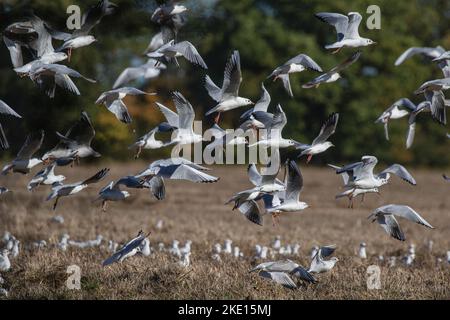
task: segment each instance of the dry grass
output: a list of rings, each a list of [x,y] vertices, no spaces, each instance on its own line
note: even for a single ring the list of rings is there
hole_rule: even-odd
[[[119,242],[127,240],[141,229],[153,232],[150,238],[153,247],[159,242],[169,244],[173,239],[193,241],[190,269],[181,269],[175,259],[166,253],[156,253],[149,257],[135,256],[124,263],[102,268],[101,261],[109,255],[105,248],[83,249],[69,248],[66,253],[51,247],[40,250],[22,250],[19,257],[12,260],[13,266],[10,271],[2,274],[9,292],[9,298],[22,299],[232,299],[450,299],[450,273],[448,263],[435,263],[438,257],[445,258],[446,251],[450,249],[449,186],[440,176],[440,172],[413,170],[418,186],[414,187],[396,179],[382,190],[382,196],[369,195],[364,203],[356,203],[355,210],[347,209],[345,200],[336,202],[334,198],[342,181],[330,170],[302,166],[305,183],[303,199],[312,206],[303,212],[282,216],[280,227],[273,228],[270,218],[266,218],[265,227],[259,227],[248,222],[237,212],[223,204],[231,194],[249,186],[245,173],[245,167],[218,167],[212,172],[222,178],[216,185],[202,185],[185,182],[171,181],[166,182],[167,198],[163,201],[156,201],[145,191],[131,190],[132,197],[121,203],[111,203],[107,213],[101,212],[99,204],[91,204],[98,190],[106,181],[72,198],[62,199],[55,213],[51,211],[51,203],[43,201],[49,190],[41,186],[36,192],[30,193],[24,188],[29,178],[16,174],[7,177],[0,183],[15,191],[0,200],[0,232],[8,230],[24,243],[44,239],[54,245],[65,231],[74,239],[93,239],[99,234]],[[246,271],[255,263],[251,258],[256,243],[269,245],[279,233],[285,241],[301,244],[300,257],[290,257],[304,265],[309,265],[309,252],[312,245],[336,243],[338,248],[335,254],[340,260],[332,272],[320,275],[318,284],[302,287],[294,291],[285,289]],[[372,209],[387,203],[406,204],[412,206],[437,228],[433,231],[406,221],[400,221],[407,238],[405,243],[389,238],[378,225],[369,223],[366,218]],[[227,238],[232,239],[244,252],[246,258],[238,261],[233,258],[226,258],[220,263],[211,260],[211,247]],[[408,268],[401,265],[391,268],[377,261],[377,256],[404,255],[410,242],[417,245],[417,258],[414,266]],[[74,263],[82,269],[82,291],[65,289],[66,268]],[[377,263],[381,268],[382,290],[366,290],[366,267]],[[137,171],[145,166],[144,162],[129,164],[113,165],[108,180]],[[68,175],[68,181],[80,180],[99,169],[92,167],[62,168],[63,173]],[[356,256],[356,251],[361,241],[367,242],[369,259],[363,262]],[[64,215],[65,223],[61,226],[48,221],[56,214]],[[429,239],[435,241],[432,255],[424,248]],[[165,222],[163,230],[155,230],[154,226],[160,218]]]

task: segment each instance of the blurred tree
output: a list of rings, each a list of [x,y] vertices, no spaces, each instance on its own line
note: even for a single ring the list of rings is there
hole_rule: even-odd
[[[396,59],[409,46],[442,46],[450,50],[450,2],[445,0],[415,1],[362,0],[348,1],[307,0],[301,1],[280,0],[276,1],[260,0],[186,0],[185,5],[189,8],[187,25],[180,31],[179,40],[190,40],[198,49],[209,67],[207,71],[214,81],[221,84],[225,62],[234,48],[240,50],[243,75],[241,95],[257,100],[260,93],[260,83],[264,81],[272,97],[272,109],[277,102],[282,105],[289,119],[284,135],[306,143],[311,142],[329,113],[340,112],[341,116],[337,131],[332,140],[337,147],[322,155],[318,161],[341,163],[358,159],[364,154],[374,154],[387,163],[396,161],[407,164],[438,166],[448,165],[450,158],[445,132],[450,131],[431,120],[428,114],[418,116],[416,140],[410,151],[404,148],[408,120],[393,121],[390,126],[392,141],[385,141],[382,126],[373,124],[376,117],[397,99],[407,97],[416,102],[422,101],[422,96],[415,97],[413,92],[423,81],[443,77],[436,66],[416,56],[398,67],[393,66]],[[180,59],[180,68],[170,65],[159,78],[135,85],[150,92],[157,92],[159,96],[130,98],[125,99],[134,120],[130,127],[118,122],[105,108],[94,104],[100,93],[111,88],[116,78],[125,67],[146,62],[142,53],[159,27],[150,22],[150,15],[160,1],[132,0],[113,0],[120,7],[114,14],[105,18],[92,32],[99,41],[91,46],[76,50],[69,65],[86,76],[98,79],[97,85],[78,79],[74,80],[82,93],[78,97],[58,89],[55,99],[50,99],[27,79],[20,79],[12,69],[6,47],[0,48],[0,97],[25,117],[21,120],[3,118],[12,149],[1,154],[5,158],[18,150],[28,131],[42,128],[46,130],[45,148],[51,147],[57,140],[54,131],[65,131],[84,109],[91,115],[97,131],[94,147],[105,156],[117,159],[130,159],[133,154],[125,149],[136,138],[149,130],[163,118],[153,105],[156,100],[172,107],[170,91],[180,90],[196,109],[196,119],[202,119],[205,111],[215,104],[203,88],[205,71]],[[335,55],[326,52],[323,46],[336,40],[333,28],[315,18],[313,14],[320,11],[341,12],[359,11],[363,17],[359,33],[374,40],[379,44],[364,49],[360,60],[342,73],[343,78],[336,83],[323,85],[316,89],[303,89],[301,85],[315,77],[316,73],[308,71],[290,77],[295,98],[289,98],[279,82],[265,81],[268,74],[277,66],[299,53],[307,53],[326,71],[351,55],[353,50],[345,49]],[[20,20],[31,10],[57,28],[65,31],[66,7],[71,4],[79,4],[83,11],[97,1],[41,0],[20,1],[8,0],[0,2],[0,26],[2,30],[11,23]],[[368,30],[365,23],[367,6],[377,4],[381,9],[381,30]],[[229,128],[236,126],[240,111],[224,113],[222,127]],[[168,154],[168,150],[145,153],[149,157],[157,157]],[[204,130],[212,124],[212,119],[204,119]]]

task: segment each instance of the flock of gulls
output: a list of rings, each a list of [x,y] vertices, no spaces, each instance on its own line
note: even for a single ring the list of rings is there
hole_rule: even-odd
[[[262,82],[260,99],[255,103],[250,99],[239,95],[242,77],[239,51],[234,50],[225,65],[222,86],[218,86],[209,75],[205,76],[205,89],[215,104],[204,116],[214,116],[215,139],[205,147],[220,153],[228,145],[243,145],[271,150],[270,163],[263,165],[249,164],[247,172],[251,187],[233,194],[226,204],[231,204],[252,224],[263,225],[265,215],[270,215],[275,227],[283,215],[308,209],[308,204],[299,199],[304,185],[297,159],[283,159],[279,149],[292,148],[297,151],[297,158],[306,157],[306,163],[334,146],[330,139],[338,128],[339,113],[329,114],[316,137],[309,145],[284,137],[282,133],[288,119],[280,103],[269,113],[271,96]],[[3,31],[3,40],[9,51],[14,70],[21,78],[27,77],[52,99],[59,90],[66,90],[77,95],[81,94],[72,78],[79,78],[92,83],[96,81],[61,63],[67,60],[81,48],[92,44],[97,40],[90,32],[101,20],[115,11],[118,6],[106,0],[101,0],[84,14],[81,28],[71,33],[56,30],[36,15],[10,25]],[[102,156],[90,146],[95,136],[94,126],[88,114],[83,111],[79,120],[72,124],[64,134],[57,132],[59,143],[41,156],[36,156],[46,136],[43,131],[33,132],[28,135],[16,158],[2,168],[1,174],[17,173],[28,174],[37,166],[43,167],[31,177],[27,187],[29,191],[47,186],[50,190],[46,201],[52,200],[54,211],[61,198],[78,194],[88,187],[104,180],[110,171],[107,167],[77,182],[65,182],[66,176],[55,174],[59,167],[77,164],[84,158]],[[134,80],[158,77],[171,64],[181,68],[180,57],[207,71],[207,65],[194,45],[187,40],[178,41],[179,30],[187,23],[187,7],[177,2],[168,2],[155,10],[150,19],[162,28],[153,38],[145,51],[148,61],[141,66],[126,68],[118,77],[111,90],[101,93],[95,104],[103,105],[122,123],[129,124],[133,121],[124,102],[126,95],[156,95],[127,85]],[[335,54],[346,48],[358,49],[339,64],[325,71],[310,57],[303,52],[275,68],[267,78],[275,81],[280,79],[288,95],[294,97],[290,82],[291,74],[309,70],[320,74],[305,84],[303,88],[314,88],[337,81],[345,70],[358,61],[362,53],[359,48],[374,45],[374,41],[360,36],[358,30],[362,17],[358,12],[344,14],[323,12],[314,15],[320,20],[334,27],[337,34],[337,41],[324,47]],[[443,92],[450,88],[450,53],[441,47],[431,48],[409,48],[397,59],[396,66],[415,55],[423,55],[442,70],[445,78],[424,82],[414,93],[423,95],[425,100],[416,105],[407,98],[400,98],[375,121],[384,124],[387,140],[389,120],[410,117],[406,148],[412,147],[417,115],[423,111],[430,112],[432,117],[441,124],[446,125],[446,107],[450,105]],[[156,160],[141,171],[110,182],[99,190],[97,201],[101,202],[102,210],[107,210],[107,203],[127,199],[131,194],[124,189],[147,189],[158,201],[165,198],[165,180],[186,180],[199,183],[216,183],[220,178],[211,175],[208,168],[180,157]],[[300,244],[291,244],[282,247],[279,236],[271,246],[256,245],[253,261],[258,262],[250,271],[289,288],[296,288],[298,279],[311,284],[317,282],[315,274],[326,272],[332,269],[340,259],[332,256],[336,249],[335,244],[312,248],[310,267],[304,267],[285,257],[299,255]],[[175,110],[157,102],[155,106],[164,116],[166,121],[160,123],[130,146],[136,159],[144,150],[189,145],[205,141],[204,137],[194,132],[195,109],[180,91],[171,93]],[[417,183],[408,170],[400,164],[392,164],[382,171],[373,172],[378,161],[374,156],[364,154],[359,161],[342,166],[328,164],[343,180],[343,190],[336,198],[347,197],[353,209],[353,198],[370,193],[379,193],[394,175],[413,185]],[[180,265],[186,267],[190,266],[191,240],[181,247],[176,239],[168,249],[163,242],[156,247],[150,247],[149,233],[141,232],[121,246],[111,240],[105,245],[101,234],[95,240],[73,241],[67,233],[63,235],[56,247],[65,251],[69,246],[83,248],[104,246],[113,254],[103,262],[103,267],[119,262],[137,254],[148,256],[154,251],[163,251],[178,256]],[[379,224],[386,233],[395,239],[405,241],[406,237],[396,218],[402,218],[432,229],[432,225],[411,207],[399,204],[388,204],[373,210],[368,219]],[[243,134],[230,134],[219,126],[221,113],[248,106],[241,116],[238,128],[260,134],[258,141],[250,145]],[[0,256],[0,271],[7,271],[12,267],[8,256],[16,257],[19,253],[20,242],[7,231],[3,239],[4,248]],[[212,259],[219,262],[226,253],[239,259],[245,254],[229,240],[223,246],[217,242],[212,249]],[[0,113],[13,117],[22,117],[5,102],[0,99]],[[3,128],[4,123],[0,125],[0,143],[3,150],[9,147]],[[170,141],[157,140],[156,133],[173,132]],[[28,245],[33,248],[44,248],[48,244],[44,240]],[[414,259],[414,247],[410,248],[406,261],[410,265]],[[22,50],[30,53],[34,60],[25,63]],[[358,254],[360,258],[366,258],[365,246],[362,242]],[[64,223],[63,216],[54,216],[54,223]],[[284,180],[276,178],[284,169]],[[8,188],[0,187],[0,194],[8,192]],[[163,228],[161,220],[156,229]]]

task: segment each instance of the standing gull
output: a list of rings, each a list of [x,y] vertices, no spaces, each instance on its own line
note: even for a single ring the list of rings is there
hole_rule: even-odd
[[[350,12],[347,16],[337,13],[320,12],[314,15],[319,19],[331,25],[336,29],[337,36],[337,40],[335,43],[325,46],[326,49],[336,49],[331,53],[336,53],[345,47],[357,48],[372,45],[377,43],[371,40],[371,39],[360,37],[358,30],[362,17],[358,12]]]
[[[329,83],[334,82],[341,78],[340,72],[347,68],[358,60],[362,52],[358,51],[353,55],[324,74],[322,74],[311,81],[307,83],[302,86],[304,88],[317,88],[323,83]]]
[[[284,88],[288,93],[291,98],[293,95],[290,83],[289,74],[292,73],[301,72],[307,69],[313,70],[319,72],[323,72],[322,68],[311,58],[304,54],[300,54],[295,57],[289,60],[282,65],[278,67],[270,74],[268,78],[273,77],[273,81],[276,81],[277,79],[281,79],[283,83]]]
[[[319,134],[313,141],[311,145],[304,144],[298,145],[297,149],[301,149],[302,151],[299,156],[307,155],[307,163],[311,162],[312,156],[323,152],[334,145],[328,141],[329,137],[334,134],[338,123],[339,115],[338,113],[332,113],[326,121],[322,126]]]
[[[31,157],[38,151],[42,144],[44,137],[44,132],[42,129],[41,131],[29,134],[27,137],[25,142],[14,160],[10,163],[4,166],[1,173],[2,175],[6,175],[11,170],[14,172],[19,172],[25,174],[29,173],[32,168],[37,165],[43,162],[43,160],[36,158]]]
[[[96,104],[104,104],[108,110],[114,114],[118,120],[126,124],[131,124],[132,120],[127,108],[123,100],[127,95],[134,95],[132,96],[141,95],[155,95],[155,93],[148,93],[132,87],[122,87],[124,88],[114,89],[109,91],[103,92],[100,96],[96,101]]]
[[[221,112],[231,110],[236,108],[253,104],[253,103],[250,99],[244,98],[239,96],[239,89],[242,79],[239,51],[235,50],[225,66],[224,77],[222,88],[219,88],[211,79],[207,74],[205,80],[205,86],[209,94],[218,104],[207,112],[206,113],[207,116],[213,113],[217,112],[218,114],[215,119],[216,124],[219,122]]]
[[[384,230],[392,237],[401,241],[405,241],[405,237],[395,216],[401,217],[419,224],[429,228],[434,229],[434,228],[414,210],[410,206],[400,205],[391,204],[389,205],[383,206],[376,209],[372,214],[368,216],[368,219],[372,219],[372,222],[377,221]]]

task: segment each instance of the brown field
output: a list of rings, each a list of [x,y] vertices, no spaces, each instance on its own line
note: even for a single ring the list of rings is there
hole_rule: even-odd
[[[440,171],[411,170],[419,185],[413,187],[395,177],[382,190],[382,196],[368,195],[364,203],[355,202],[355,209],[348,209],[346,200],[334,201],[334,195],[340,190],[341,180],[332,170],[301,166],[305,183],[302,198],[311,206],[303,212],[282,216],[278,227],[273,227],[270,217],[266,217],[265,225],[260,227],[251,223],[224,203],[232,194],[250,186],[244,166],[213,168],[212,174],[222,178],[217,184],[198,184],[176,181],[166,181],[167,198],[163,201],[156,201],[147,191],[131,190],[132,195],[127,201],[109,204],[108,213],[101,212],[99,203],[91,204],[101,186],[120,176],[137,172],[145,166],[143,162],[111,165],[111,173],[104,181],[75,196],[61,199],[56,212],[51,211],[52,203],[43,201],[49,192],[49,187],[40,187],[31,194],[24,188],[30,177],[16,174],[3,177],[0,184],[9,187],[13,192],[3,196],[0,203],[0,236],[7,229],[22,242],[21,254],[12,261],[12,269],[2,274],[11,299],[450,299],[450,266],[444,258],[450,247],[450,184],[442,180]],[[283,244],[296,242],[301,245],[300,256],[289,257],[305,266],[309,265],[309,253],[313,245],[335,243],[338,247],[335,254],[340,260],[332,271],[318,276],[319,284],[302,286],[297,290],[289,290],[247,272],[255,263],[252,258],[255,244],[271,245],[275,235],[282,235]],[[149,257],[135,256],[122,263],[103,268],[100,263],[110,254],[105,248],[85,249],[70,248],[64,252],[53,247],[64,232],[70,233],[71,239],[82,240],[93,239],[100,233],[106,240],[127,241],[141,229],[152,232],[150,239],[153,248],[161,241],[168,245],[176,238],[183,244],[187,240],[193,240],[190,268],[184,269],[178,266],[177,259],[166,253],[155,252]],[[376,224],[371,224],[366,218],[375,207],[391,203],[411,205],[437,229],[431,230],[404,220],[399,220],[407,239],[404,243],[391,238]],[[221,263],[211,260],[212,245],[217,242],[223,243],[227,237],[243,250],[245,258],[239,260],[225,256]],[[405,268],[399,261],[393,269],[377,260],[379,254],[386,256],[404,256],[410,243],[416,244],[417,254],[414,266]],[[66,268],[73,264],[80,266],[82,273],[82,287],[80,291],[66,289]],[[372,263],[381,267],[382,290],[366,290],[366,269]],[[98,167],[63,168],[58,171],[68,176],[67,182],[77,181],[97,171]],[[23,250],[27,244],[44,238],[50,245],[44,249]],[[364,261],[355,256],[361,241],[366,242],[369,258]],[[64,216],[65,222],[62,226],[49,221],[56,214]],[[425,245],[429,239],[434,241],[433,252],[429,253]],[[164,219],[164,228],[158,231],[154,225],[160,219]],[[437,264],[438,257],[445,261]]]

